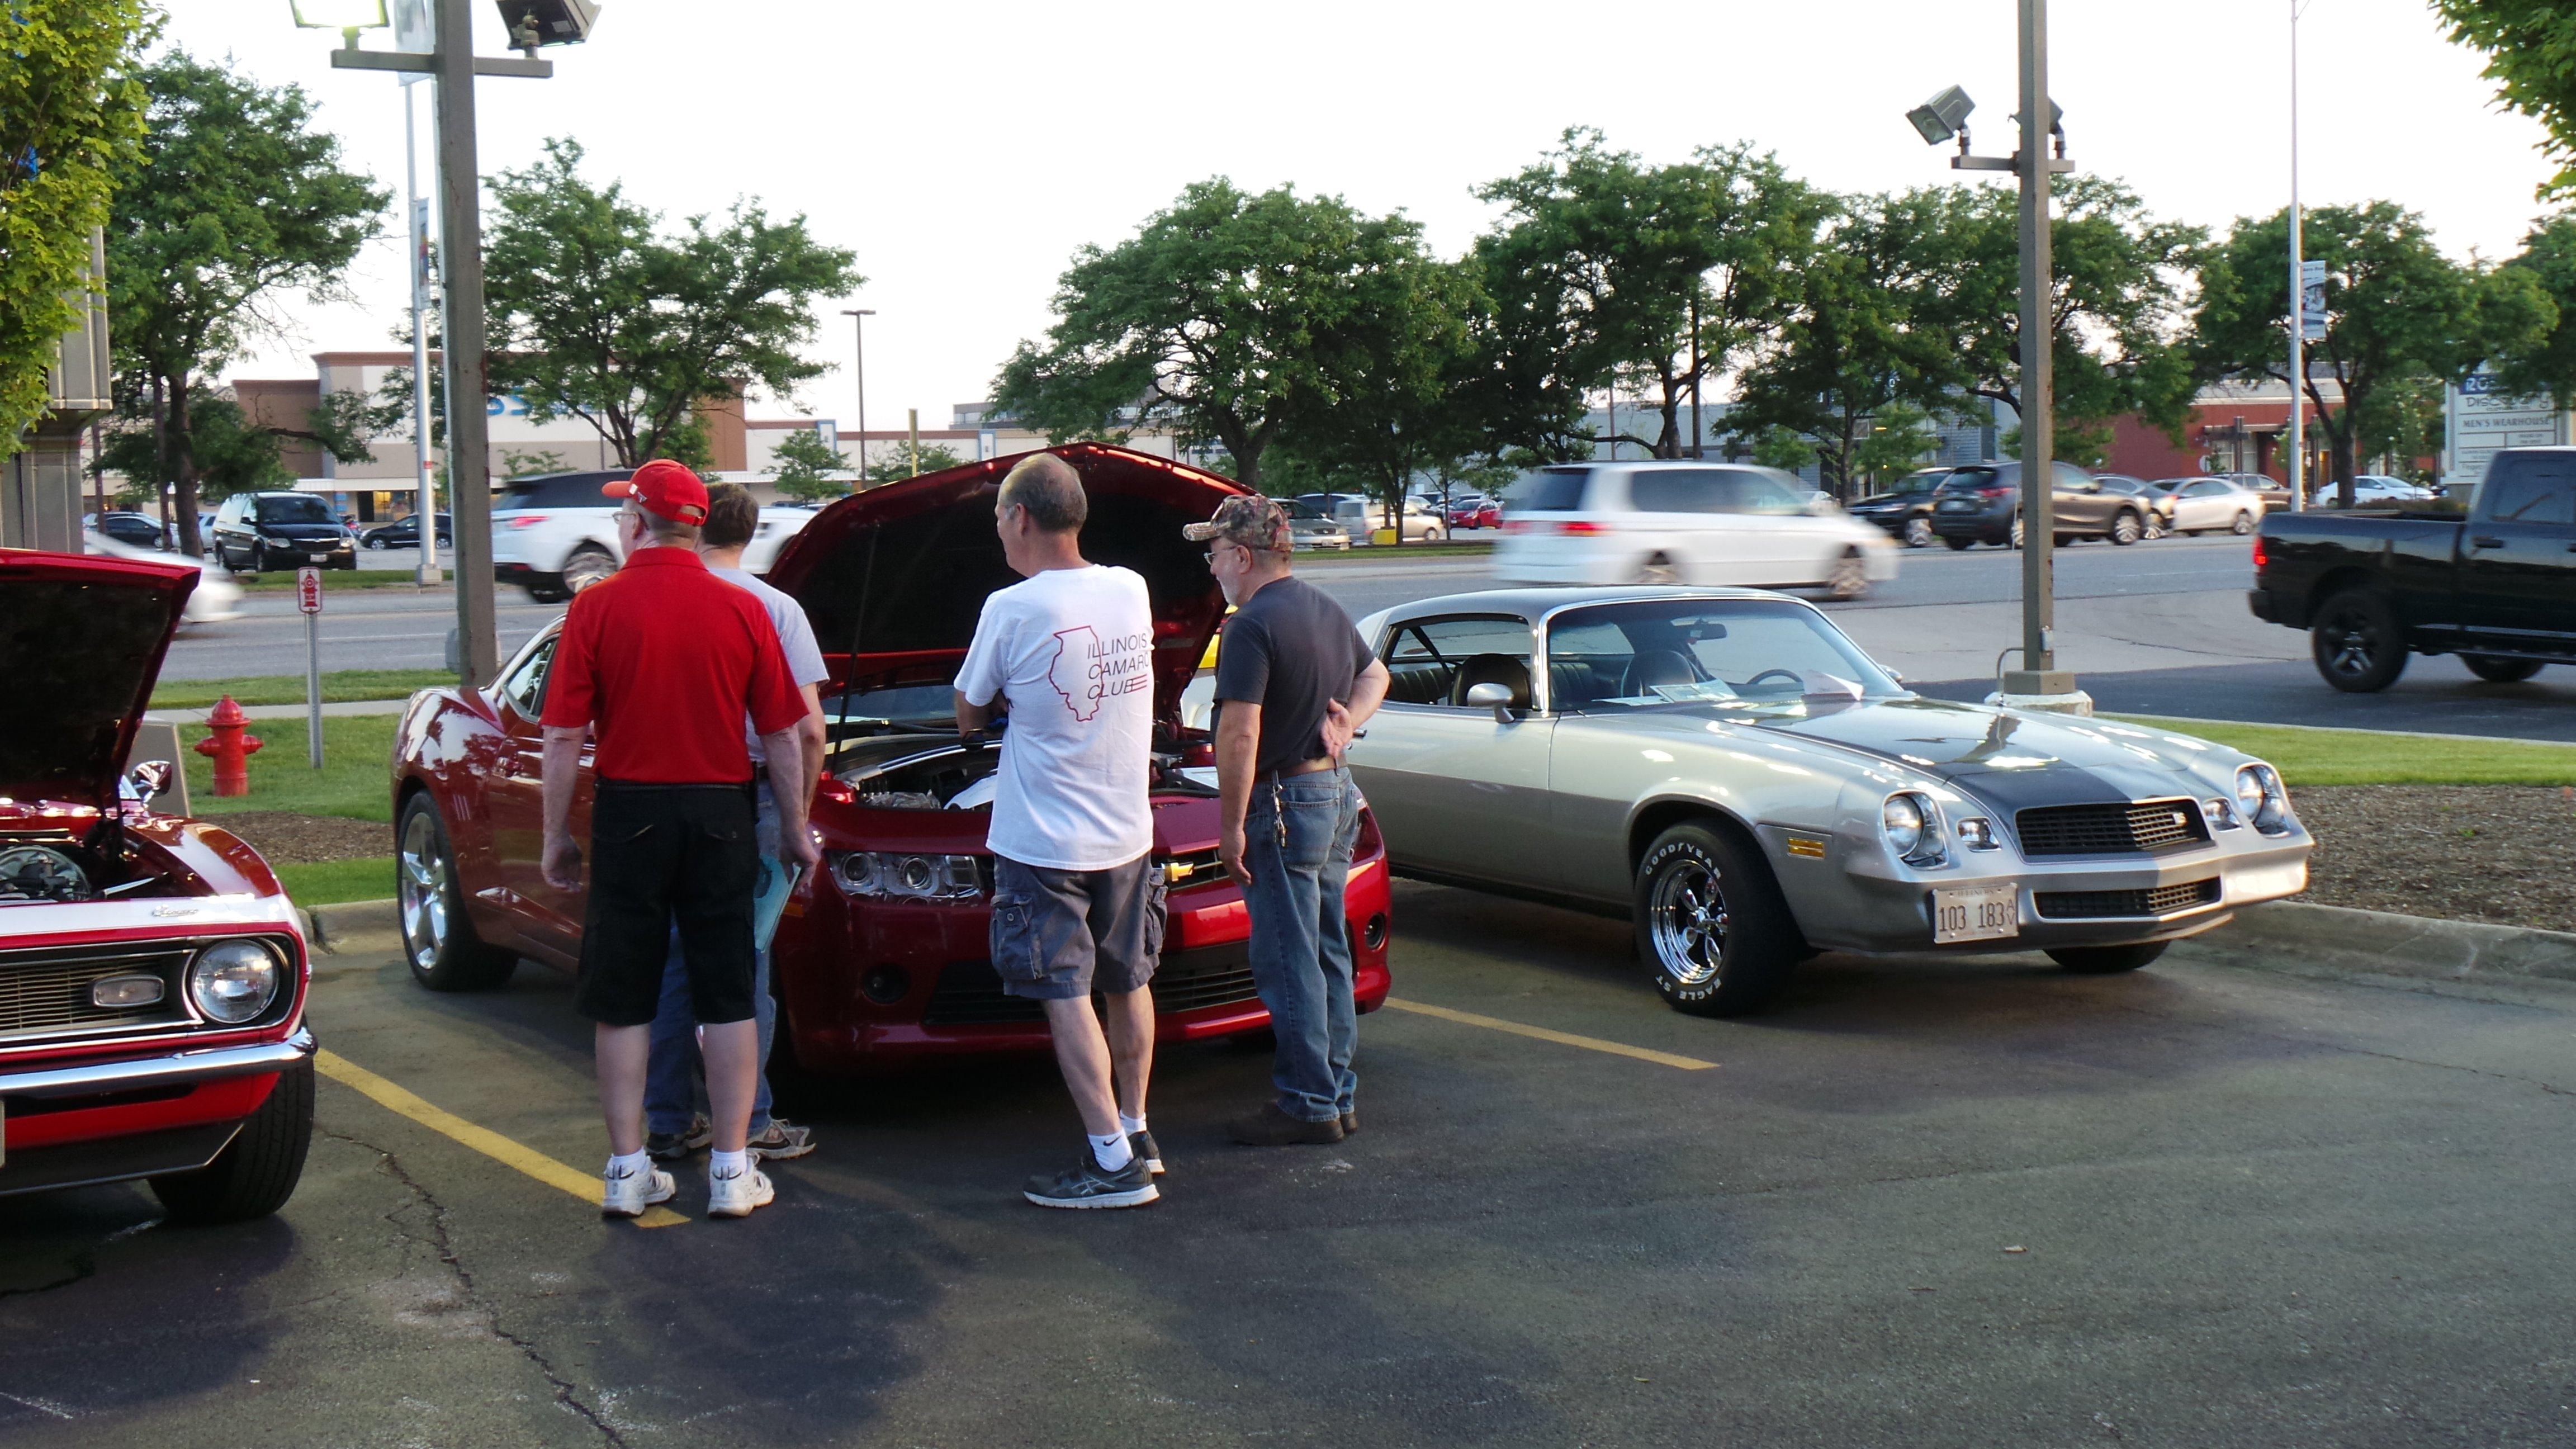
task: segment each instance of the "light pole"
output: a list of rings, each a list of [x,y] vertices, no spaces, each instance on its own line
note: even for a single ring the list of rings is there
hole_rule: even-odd
[[[427,200],[419,192],[416,164],[414,86],[422,77],[404,74],[400,84],[406,124],[406,178],[411,291],[410,315],[412,346],[412,400],[415,434],[416,518],[420,535],[416,582],[423,587],[440,582],[436,531],[437,499],[432,458],[425,322],[431,268]]]
[[[2287,216],[2289,249],[2289,377],[2290,407],[2288,427],[2290,491],[2292,511],[2304,511],[2308,488],[2304,448],[2305,371],[2304,346],[2309,325],[2307,267],[2303,254],[2302,215],[2298,187],[2298,57],[2297,24],[2303,0],[2290,0],[2289,106],[2290,110],[2290,192]]]
[[[854,375],[857,393],[859,444],[859,486],[863,491],[867,485],[867,439],[864,376],[864,345],[863,338],[864,318],[875,314],[874,309],[843,309],[843,314],[854,319]]]
[[[2089,715],[2092,701],[2076,687],[2074,672],[2057,669],[2053,651],[2053,439],[2051,177],[2075,169],[2064,156],[2060,112],[2048,95],[2045,0],[2019,0],[2019,148],[2011,159],[1971,156],[1966,119],[1975,104],[1955,85],[1907,115],[1928,145],[1959,139],[1953,169],[2014,172],[2019,179],[2021,473],[2023,537],[2022,669],[2002,671],[1994,702]]]

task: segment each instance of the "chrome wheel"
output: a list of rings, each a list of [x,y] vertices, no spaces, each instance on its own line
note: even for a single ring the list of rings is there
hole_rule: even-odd
[[[1661,554],[1651,556],[1641,565],[1638,576],[1638,582],[1650,585],[1673,585],[1681,582],[1679,570],[1667,557]]]
[[[616,571],[616,561],[607,554],[594,548],[585,547],[578,550],[566,561],[563,571],[563,586],[568,593],[575,594],[609,576]]]
[[[1920,548],[1929,547],[1938,540],[1928,517],[1916,516],[1908,521],[1904,534],[1904,540],[1909,547]]]
[[[2025,541],[2025,529],[2022,519],[2017,516],[2012,520],[2010,531],[2010,547],[2017,549],[2024,547]]]
[[[1680,987],[1693,988],[1713,983],[1720,977],[1728,920],[1725,899],[1715,872],[1698,859],[1686,858],[1676,862],[1655,880],[1650,906],[1652,937],[1659,967]]]
[[[1861,598],[1869,592],[1865,561],[1856,551],[1849,552],[1837,559],[1828,576],[1827,589],[1831,597],[1838,600],[1849,600]]]
[[[2115,520],[2109,537],[2115,545],[2128,545],[2136,543],[2144,534],[2136,515],[2124,511]]]
[[[2231,532],[2240,536],[2249,534],[2254,531],[2254,523],[2250,514],[2240,512],[2235,518],[2231,526]]]
[[[440,957],[449,935],[447,859],[431,813],[416,810],[407,821],[399,846],[397,878],[398,914],[407,951],[415,963],[434,962]]]

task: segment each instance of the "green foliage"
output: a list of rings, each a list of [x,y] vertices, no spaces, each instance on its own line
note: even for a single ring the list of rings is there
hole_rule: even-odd
[[[1795,472],[1817,461],[1817,450],[1814,443],[1791,428],[1779,424],[1763,427],[1752,435],[1751,457],[1756,464]]]
[[[337,137],[313,127],[312,103],[298,87],[264,88],[223,66],[204,64],[174,49],[139,73],[149,100],[146,137],[136,156],[121,167],[108,237],[111,331],[128,397],[189,398],[196,378],[215,372],[269,327],[261,305],[281,292],[300,291],[324,299],[342,296],[337,278],[377,230],[389,194],[341,166]],[[176,485],[181,548],[197,553],[197,487],[203,468],[190,424],[197,409],[165,405],[161,454]]]
[[[966,460],[945,446],[933,443],[918,446],[917,454],[910,449],[895,451],[869,464],[864,476],[867,483],[878,484],[902,481],[911,477],[959,466]]]
[[[1857,480],[1850,490],[1855,494],[1867,491],[1876,481],[1915,470],[1940,444],[1931,414],[1919,407],[1900,401],[1887,404],[1868,420],[1868,426],[1850,451],[1849,478]]]
[[[251,424],[240,405],[201,383],[191,389],[186,429],[193,440],[201,500],[216,501],[235,493],[292,485],[296,475],[283,462],[284,442],[279,432]],[[156,436],[148,417],[125,419],[105,432],[102,447],[92,465],[93,473],[120,472],[129,480],[127,493],[148,501],[157,497],[152,487],[158,462]]]
[[[340,816],[391,823],[391,808],[386,772],[399,715],[325,716],[323,723],[325,765],[321,771],[312,770],[305,750],[306,722],[300,718],[255,721],[248,733],[263,740],[262,750],[248,759],[249,795],[218,798],[212,794],[211,761],[193,747],[211,731],[200,722],[181,726],[181,762],[187,775],[191,807],[197,815],[214,817],[244,811],[283,811]]]
[[[155,686],[149,707],[154,710],[209,709],[227,693],[242,705],[302,704],[306,698],[306,682],[303,674],[242,677],[225,680],[162,680]],[[452,685],[456,675],[448,670],[354,669],[327,671],[320,677],[324,702],[404,699],[417,690]],[[339,586],[344,575],[333,574],[325,588]]]
[[[2576,399],[2576,213],[2545,218],[2526,236],[2522,251],[2496,271],[2478,309],[2485,323],[2481,350],[2488,355],[2508,395]],[[2520,304],[2530,315],[2519,329],[2506,324],[2506,308],[2513,303],[2501,292],[2508,279],[2528,283],[2537,296],[2526,294]]]
[[[2543,197],[2576,193],[2576,11],[2562,0],[2432,0],[2434,11],[2450,24],[2453,41],[2488,52],[2490,62],[2482,75],[2497,82],[2503,105],[2539,120],[2547,133],[2541,150],[2561,169],[2538,189]]]
[[[562,454],[553,450],[523,450],[504,448],[502,452],[503,465],[502,476],[506,479],[535,477],[569,471],[569,464]]]
[[[658,455],[702,465],[709,455],[704,430],[690,415],[693,406],[754,382],[780,395],[829,369],[802,352],[814,335],[816,301],[854,291],[861,283],[852,252],[816,242],[801,215],[774,223],[756,201],[737,201],[721,222],[690,216],[677,234],[660,234],[660,216],[626,199],[618,182],[600,188],[579,175],[583,149],[571,140],[547,141],[545,160],[492,180],[485,257],[491,385],[524,398],[533,421],[575,416],[592,426],[629,468]]]
[[[2384,457],[2390,463],[2384,470],[2411,477],[2424,472],[2417,460],[2439,457],[2446,442],[2446,378],[2420,366],[2389,380],[2355,410],[2356,458],[2364,464]]]
[[[2088,468],[2100,468],[2106,465],[2114,432],[2110,421],[2076,418],[2060,413],[2054,430],[2052,451],[2054,459]],[[2022,457],[2023,429],[2017,424],[1999,434],[1997,446],[2002,456],[2016,460]]]
[[[799,429],[791,431],[775,448],[773,466],[769,469],[782,496],[801,501],[821,501],[841,497],[849,491],[849,484],[825,475],[850,469],[850,460],[815,430]]]
[[[2576,782],[2576,746],[2369,731],[2255,725],[2224,721],[2107,716],[2146,726],[2167,728],[2253,754],[2275,765],[2292,787],[2382,784],[2492,784],[2565,786]]]
[[[141,0],[11,0],[5,57],[0,63],[0,171],[0,458],[16,452],[22,433],[48,409],[48,377],[60,338],[81,323],[92,258],[91,233],[107,222],[115,174],[131,157],[143,133],[144,91],[128,70],[133,56],[158,28],[158,19]]]
[[[347,902],[389,900],[396,891],[395,861],[391,855],[360,859],[274,865],[273,870],[293,903],[304,908]]]

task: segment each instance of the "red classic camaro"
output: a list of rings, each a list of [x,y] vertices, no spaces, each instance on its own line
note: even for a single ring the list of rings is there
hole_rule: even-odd
[[[831,504],[782,551],[768,581],[803,604],[834,672],[823,693],[832,746],[812,815],[828,867],[791,897],[774,945],[781,1048],[805,1069],[838,1073],[923,1054],[1043,1050],[1049,1039],[1039,1003],[1004,996],[987,948],[992,860],[984,845],[995,748],[956,738],[951,685],[987,594],[1014,581],[993,528],[993,493],[1017,456],[946,469]],[[433,990],[477,989],[505,981],[522,955],[567,968],[577,961],[584,897],[549,887],[541,876],[540,713],[558,625],[519,649],[487,691],[429,690],[413,698],[397,734],[393,764],[401,920],[414,975]],[[1135,569],[1147,580],[1155,615],[1155,855],[1170,882],[1168,935],[1155,986],[1160,1040],[1209,1039],[1268,1027],[1249,972],[1244,900],[1216,862],[1217,810],[1209,736],[1184,725],[1180,699],[1224,613],[1223,596],[1181,526],[1206,518],[1238,485],[1185,466],[1103,444],[1054,448],[1083,475],[1091,506],[1082,546],[1092,561]],[[1388,995],[1389,873],[1374,822],[1365,815],[1345,901],[1361,1009],[1375,1009]],[[590,795],[587,753],[572,824],[586,838]]]
[[[0,694],[0,1115],[0,1194],[145,1178],[176,1219],[221,1222],[272,1213],[291,1196],[305,1161],[314,1112],[313,1039],[302,1019],[309,969],[298,919],[269,868],[248,845],[214,825],[149,809],[176,764],[155,761],[118,775],[197,571],[125,559],[0,550],[0,656],[9,662],[8,690]]]

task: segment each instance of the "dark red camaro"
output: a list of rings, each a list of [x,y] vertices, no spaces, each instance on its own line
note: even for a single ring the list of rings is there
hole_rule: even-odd
[[[0,1115],[0,1194],[143,1178],[179,1220],[229,1221],[274,1212],[293,1193],[304,1163],[313,1120],[312,1037],[302,1021],[309,967],[299,920],[269,868],[251,847],[214,825],[148,808],[171,761],[138,765],[133,781],[118,774],[197,571],[124,559],[0,550],[0,657],[8,661],[7,691],[0,695]]]
[[[812,813],[827,868],[792,897],[773,946],[781,1047],[804,1069],[836,1073],[926,1054],[1045,1050],[1049,1039],[1039,1003],[1004,996],[987,949],[992,860],[984,845],[995,747],[956,738],[951,684],[987,594],[1014,581],[992,527],[993,493],[1016,456],[946,470],[844,499],[828,507],[781,552],[768,580],[803,604],[835,675],[823,692],[833,749]],[[498,985],[523,955],[565,968],[577,962],[584,898],[549,887],[541,876],[540,715],[557,626],[522,647],[487,691],[428,690],[413,699],[397,734],[393,763],[401,921],[414,975],[435,990]],[[1217,810],[1209,736],[1183,724],[1181,697],[1225,611],[1222,595],[1181,526],[1206,518],[1238,485],[1189,467],[1103,444],[1054,448],[1083,475],[1091,506],[1082,546],[1093,561],[1132,568],[1146,578],[1155,614],[1155,856],[1170,880],[1169,926],[1155,987],[1161,1040],[1206,1039],[1268,1027],[1250,975],[1244,900],[1216,862]],[[1361,1009],[1374,1010],[1388,995],[1389,872],[1373,819],[1365,815],[1345,900]],[[586,839],[590,791],[586,753],[573,830]]]

